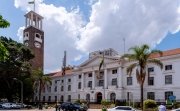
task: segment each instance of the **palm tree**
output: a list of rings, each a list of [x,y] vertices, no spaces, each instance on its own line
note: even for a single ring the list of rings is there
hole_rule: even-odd
[[[147,68],[147,66],[150,62],[150,64],[154,64],[158,66],[162,69],[163,67],[163,65],[161,61],[157,59],[151,58],[150,59],[150,55],[154,54],[158,54],[162,55],[162,52],[159,50],[150,50],[150,47],[147,45],[145,44],[141,46],[136,46],[129,49],[131,52],[132,50],[132,54],[125,54],[120,58],[124,59],[128,59],[128,60],[133,62],[132,64],[127,67],[127,73],[130,77],[132,73],[132,72],[135,68],[136,72],[136,74],[137,82],[138,82],[140,86],[141,98],[141,108],[143,111],[143,90],[144,82],[146,77],[147,71],[146,72]],[[149,72],[148,75],[149,77]]]
[[[45,87],[47,84],[51,84],[52,82],[51,83],[51,78],[43,74],[43,71],[40,69],[36,69],[38,70],[33,70],[32,78],[34,82],[34,86],[33,84],[34,88],[34,89],[38,89],[38,93],[39,99],[38,97],[39,106],[41,102],[41,95],[42,91]]]

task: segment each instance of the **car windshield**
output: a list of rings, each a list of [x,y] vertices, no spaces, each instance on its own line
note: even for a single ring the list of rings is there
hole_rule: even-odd
[[[115,109],[122,110],[131,110],[133,108],[127,107],[118,107]]]

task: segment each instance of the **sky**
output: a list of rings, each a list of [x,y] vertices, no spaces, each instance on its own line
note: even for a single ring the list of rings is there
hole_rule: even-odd
[[[44,17],[43,22],[43,29],[45,34],[44,61],[44,72],[47,73],[53,72],[61,70],[62,63],[64,50],[68,51],[67,52],[67,63],[70,65],[79,65],[84,61],[88,59],[88,54],[93,51],[106,49],[108,48],[112,48],[119,52],[119,54],[123,54],[124,50],[123,39],[125,39],[125,45],[126,53],[131,46],[146,44],[150,45],[152,49],[168,50],[178,48],[180,48],[180,0],[35,0],[36,6],[36,13],[38,13]],[[0,14],[6,19],[10,22],[11,26],[6,29],[0,29],[0,35],[10,37],[18,42],[22,42],[22,33],[24,28],[25,22],[24,16],[28,11],[33,10],[33,5],[27,3],[32,0],[0,0]]]

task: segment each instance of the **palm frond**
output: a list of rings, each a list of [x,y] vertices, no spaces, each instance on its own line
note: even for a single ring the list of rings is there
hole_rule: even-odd
[[[160,50],[155,50],[157,49],[153,50],[152,49],[151,54],[156,54],[156,53],[160,55],[161,57],[163,54],[164,53]]]
[[[163,68],[163,64],[160,60],[156,59],[151,59],[146,62],[153,64],[154,64],[158,66],[162,69]]]
[[[136,63],[135,63],[131,64],[131,65],[127,67],[127,74],[130,75],[131,75],[133,70],[138,64]]]

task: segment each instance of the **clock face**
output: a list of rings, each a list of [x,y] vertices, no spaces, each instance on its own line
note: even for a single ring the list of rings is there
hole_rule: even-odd
[[[29,43],[27,42],[25,42],[25,46],[29,46]]]
[[[36,48],[40,48],[41,46],[41,44],[37,42],[34,43],[34,44]]]

